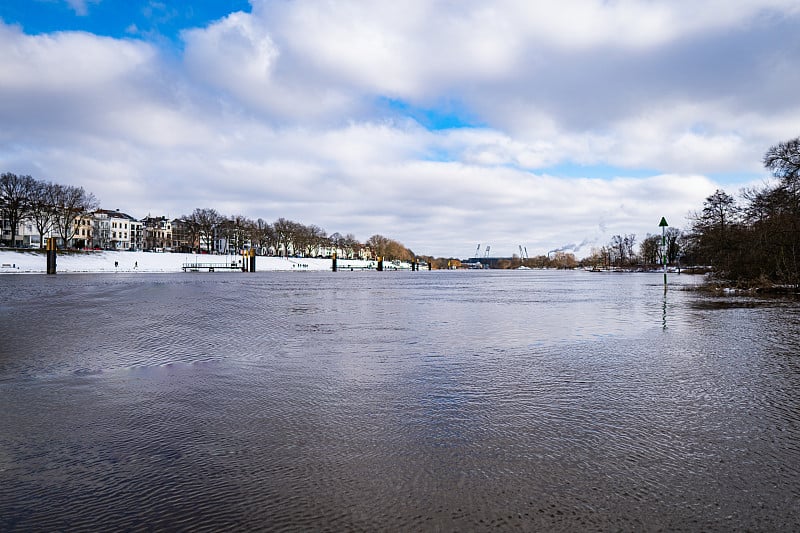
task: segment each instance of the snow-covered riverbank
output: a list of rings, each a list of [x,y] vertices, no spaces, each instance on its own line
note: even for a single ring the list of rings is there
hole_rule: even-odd
[[[181,254],[177,253],[160,253],[97,251],[59,254],[57,258],[57,273],[94,273],[139,272],[157,273],[182,272],[184,263],[239,263],[241,256]],[[46,257],[44,253],[0,250],[0,273],[46,273]],[[331,259],[263,257],[258,255],[256,262],[256,271],[320,271],[331,270]],[[338,260],[338,267],[342,270],[375,268],[376,263],[372,261],[356,260]],[[410,264],[402,263],[398,269],[410,269]],[[386,269],[395,269],[395,265],[386,263]]]

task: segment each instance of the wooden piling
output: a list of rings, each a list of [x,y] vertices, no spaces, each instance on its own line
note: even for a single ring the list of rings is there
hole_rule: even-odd
[[[377,271],[383,271],[383,258],[382,256],[378,256],[377,259]]]
[[[51,237],[47,241],[46,247],[47,273],[48,275],[52,275],[56,274],[56,258],[57,254],[56,239]]]
[[[256,272],[256,254],[254,249],[249,250],[249,270],[252,274],[252,272]]]
[[[332,256],[332,270],[333,272],[337,272],[337,258],[336,253],[333,253]]]

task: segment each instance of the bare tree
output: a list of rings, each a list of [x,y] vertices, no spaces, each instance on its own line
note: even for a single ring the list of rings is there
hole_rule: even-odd
[[[355,237],[351,232],[345,235],[342,241],[343,250],[347,256],[347,257],[352,259],[356,255],[357,255],[361,249],[362,245]]]
[[[333,248],[334,252],[338,255],[343,255],[339,252],[344,252],[344,237],[338,232],[334,232],[333,234],[329,235],[328,240],[329,245]]]
[[[665,230],[666,246],[666,254],[667,262],[671,264],[675,262],[681,253],[680,238],[682,233],[680,229],[674,227],[670,227]]]
[[[296,235],[296,242],[298,249],[300,249],[306,257],[312,256],[317,249],[323,244],[327,237],[326,232],[318,226],[312,224],[308,226],[302,225],[298,225]]]
[[[652,235],[648,234],[646,238],[640,243],[640,256],[643,263],[648,267],[654,267],[659,264],[659,260],[661,249],[661,245],[662,237],[658,235]]]
[[[623,236],[619,235],[614,235],[609,246],[609,250],[611,253],[611,262],[616,266],[621,267],[625,264],[627,259],[625,241]]]
[[[720,260],[722,255],[729,255],[731,242],[730,235],[732,226],[739,222],[741,211],[734,198],[722,190],[716,190],[713,194],[706,198],[702,212],[693,216],[693,231],[700,236],[699,243],[701,252],[709,258],[715,257]]]
[[[274,229],[271,224],[260,218],[255,222],[254,229],[254,233],[253,237],[259,248],[266,249],[268,254],[270,248],[277,251],[277,243]]]
[[[272,224],[275,232],[275,236],[278,247],[283,249],[284,256],[288,257],[290,247],[295,253],[297,245],[297,239],[298,233],[302,225],[296,222],[282,218],[280,218]]]
[[[778,144],[769,148],[765,154],[763,160],[763,165],[781,180],[782,185],[797,195],[800,187],[800,137]]]
[[[0,177],[0,206],[10,224],[11,246],[16,246],[16,235],[20,222],[30,214],[30,198],[35,181],[31,176],[25,175],[21,176],[11,173],[3,173]]]
[[[200,242],[199,246],[202,248],[202,240],[205,239],[208,252],[210,253],[213,249],[214,233],[216,228],[225,218],[212,208],[199,208],[194,210],[191,216],[191,220],[196,224],[198,231]]]
[[[369,247],[373,255],[377,257],[385,257],[387,252],[390,239],[379,234],[375,234],[368,238],[365,245]]]
[[[413,252],[397,241],[378,234],[372,236],[367,240],[366,244],[372,251],[374,255],[388,259],[408,260],[414,257]]]
[[[255,231],[256,223],[251,219],[245,216],[239,215],[233,216],[233,223],[235,230],[235,244],[237,250],[243,250],[246,244],[253,246],[253,242],[255,238]]]
[[[31,202],[30,217],[33,221],[39,234],[40,248],[44,246],[44,235],[52,229],[56,215],[55,204],[56,206],[56,194],[57,186],[51,182],[36,181],[31,193]]]
[[[77,232],[76,220],[82,215],[98,208],[98,203],[93,194],[87,192],[81,187],[57,185],[54,192],[55,208],[54,227],[62,240],[63,246],[67,247]]]

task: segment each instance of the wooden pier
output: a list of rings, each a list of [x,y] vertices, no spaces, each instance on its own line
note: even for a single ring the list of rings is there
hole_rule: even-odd
[[[181,266],[184,272],[195,272],[204,271],[213,272],[217,270],[242,270],[242,263],[232,262],[230,263],[185,263]]]

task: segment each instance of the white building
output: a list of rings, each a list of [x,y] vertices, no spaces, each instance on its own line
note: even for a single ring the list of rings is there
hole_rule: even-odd
[[[92,215],[92,229],[90,246],[104,249],[115,250],[141,249],[141,223],[129,215],[118,210],[101,210],[95,211]]]

